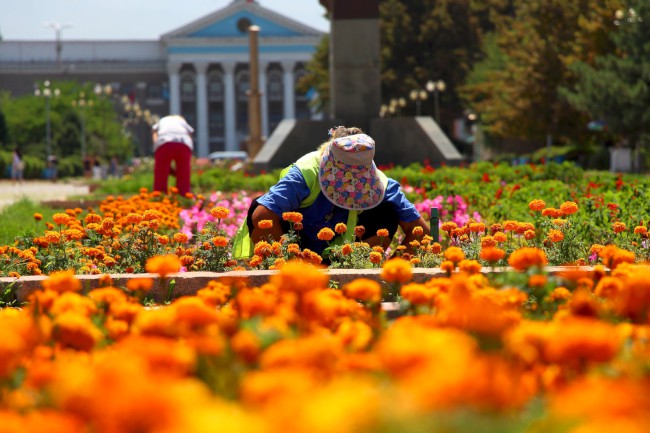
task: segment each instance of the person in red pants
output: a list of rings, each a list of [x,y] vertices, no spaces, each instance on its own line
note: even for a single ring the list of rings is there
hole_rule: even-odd
[[[191,160],[193,148],[192,134],[194,130],[181,115],[170,115],[162,118],[152,126],[154,149],[154,191],[168,193],[168,177],[172,173],[171,162],[175,163],[176,186],[180,194],[184,195],[190,191]]]

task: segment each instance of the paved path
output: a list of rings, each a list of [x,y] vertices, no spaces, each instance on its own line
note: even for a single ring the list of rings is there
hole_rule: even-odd
[[[55,200],[63,200],[75,196],[81,196],[89,194],[89,187],[85,184],[73,181],[58,181],[54,183],[50,181],[36,180],[31,180],[15,184],[11,181],[2,179],[0,182],[0,210],[24,197],[36,202],[50,201]]]

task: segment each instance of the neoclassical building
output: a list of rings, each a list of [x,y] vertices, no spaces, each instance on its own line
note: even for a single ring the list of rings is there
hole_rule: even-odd
[[[305,65],[311,58],[323,34],[319,31],[261,6],[253,0],[234,0],[226,7],[167,33],[153,41],[16,41],[0,40],[0,90],[7,90],[16,96],[32,93],[44,81],[72,80],[110,85],[117,94],[125,95],[155,115],[182,114],[195,128],[195,155],[203,157],[214,151],[243,149],[248,132],[249,47],[247,30],[250,25],[259,25],[259,81],[262,92],[262,134],[268,137],[282,119],[306,119],[314,117],[308,105],[308,95],[296,91],[296,82],[305,72]]]

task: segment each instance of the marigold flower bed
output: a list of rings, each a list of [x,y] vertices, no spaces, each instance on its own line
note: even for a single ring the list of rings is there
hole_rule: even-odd
[[[501,431],[573,431],[644,431],[650,422],[649,372],[650,266],[624,262],[608,268],[548,270],[537,252],[531,251],[519,258],[520,270],[481,274],[474,268],[414,283],[410,262],[399,258],[386,261],[379,272],[387,287],[367,278],[356,278],[333,290],[323,270],[302,262],[289,261],[259,286],[241,280],[208,282],[194,295],[175,299],[164,308],[147,309],[142,304],[154,282],[140,275],[119,289],[109,277],[103,277],[103,287],[88,291],[72,272],[60,272],[43,279],[42,290],[33,292],[23,309],[0,309],[0,424],[5,431],[128,432],[200,432],[204,431],[293,432],[473,431],[490,429]],[[150,259],[145,266],[158,269],[159,284],[168,285],[172,276],[165,257]],[[379,303],[388,293],[399,301],[401,317],[390,321]]]

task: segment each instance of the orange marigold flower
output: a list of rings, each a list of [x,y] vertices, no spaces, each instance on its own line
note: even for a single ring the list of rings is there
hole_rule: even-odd
[[[347,231],[347,227],[346,224],[342,223],[337,223],[335,227],[335,232],[338,234],[342,234],[346,232]]]
[[[257,255],[253,255],[249,262],[249,266],[253,268],[257,267],[261,264],[263,259],[259,256]]]
[[[283,220],[286,221],[293,223],[297,223],[302,222],[303,216],[301,213],[297,212],[284,212],[282,215]]]
[[[535,238],[536,236],[536,232],[533,230],[527,230],[522,234],[524,234],[524,238],[527,240],[531,240]]]
[[[147,259],[146,263],[145,268],[148,273],[156,273],[163,277],[171,273],[175,273],[179,272],[181,267],[181,263],[179,259],[176,255],[171,254],[167,255],[155,256]]]
[[[543,200],[539,199],[535,199],[531,201],[530,201],[528,205],[531,210],[536,211],[540,211],[546,207],[546,203]]]
[[[218,219],[222,219],[227,218],[230,214],[230,210],[222,206],[216,206],[210,210],[210,213],[214,218]]]
[[[365,227],[360,225],[359,225],[355,227],[354,232],[355,237],[361,239],[365,233]]]
[[[493,235],[497,232],[499,232],[503,230],[503,226],[502,225],[498,223],[495,223],[490,226],[490,233],[494,234]]]
[[[317,238],[322,241],[331,241],[335,235],[333,231],[329,228],[325,227],[320,230],[317,235]]]
[[[615,233],[620,233],[627,230],[627,227],[625,223],[621,222],[615,222],[612,224],[612,228]]]
[[[378,264],[382,261],[383,257],[383,254],[379,252],[375,251],[372,251],[370,254],[369,258],[370,262],[374,264]]]
[[[569,299],[571,297],[571,293],[566,287],[560,286],[561,287],[556,287],[550,294],[547,299],[552,302],[556,302]]]
[[[55,213],[52,218],[56,225],[64,225],[68,224],[71,219],[71,218],[68,214],[64,213]]]
[[[67,271],[60,271],[51,273],[48,278],[41,283],[44,289],[62,293],[63,292],[79,292],[82,288],[82,283],[76,278],[73,270],[69,270]]]
[[[575,202],[569,201],[563,203],[560,207],[560,211],[561,211],[563,215],[570,215],[575,213],[578,212],[578,206]]]
[[[345,244],[342,246],[341,253],[342,255],[347,256],[345,255],[350,255],[352,252],[352,246],[349,244]]]
[[[313,290],[323,289],[327,287],[330,277],[319,268],[299,260],[291,260],[283,265],[280,269],[278,274],[271,276],[270,282],[276,286],[281,291],[301,294]]]
[[[417,226],[413,228],[412,233],[412,234],[416,236],[420,236],[424,234],[424,230],[421,226]]]
[[[389,236],[389,232],[387,229],[383,228],[384,229],[380,229],[376,231],[377,236],[382,237],[387,237]]]
[[[441,226],[440,228],[444,231],[450,233],[458,228],[458,225],[454,222],[444,222]]]
[[[516,231],[519,225],[517,221],[507,220],[509,221],[505,221],[503,225],[504,229],[504,231]]]
[[[469,228],[470,232],[478,233],[486,231],[485,230],[485,224],[480,222],[472,222],[469,224]]]
[[[497,242],[494,238],[493,236],[488,235],[481,238],[481,244],[482,248],[490,247],[494,247],[495,246]]]
[[[300,249],[299,245],[295,243],[292,243],[287,246],[287,253],[290,254],[296,255],[300,254]]]
[[[463,259],[458,264],[458,266],[460,270],[469,274],[475,274],[480,272],[482,268],[482,267],[479,262],[475,260],[471,260]]]
[[[146,292],[150,291],[153,286],[153,279],[149,278],[135,278],[127,280],[126,286],[129,290],[134,291],[139,291]]]
[[[297,231],[298,231],[302,230],[303,226],[302,222],[297,222],[293,223],[293,229]]]
[[[401,258],[392,258],[384,263],[379,277],[388,282],[394,282],[405,283],[411,280],[412,276],[412,268],[409,262]]]
[[[194,262],[194,257],[190,255],[182,255],[180,258],[181,265],[187,267],[192,265]]]
[[[48,243],[57,243],[61,240],[61,236],[59,232],[51,231],[46,231],[44,236]]]
[[[454,272],[455,266],[454,262],[447,260],[445,261],[443,261],[440,266],[441,270],[445,271],[448,273]]]
[[[43,219],[43,215],[40,213],[35,213],[34,212],[33,217],[36,221],[41,221]]]
[[[94,213],[90,213],[85,216],[85,221],[87,224],[94,223],[100,223],[102,219],[103,218],[99,215]]]
[[[553,224],[559,227],[563,227],[569,221],[566,219],[562,219],[556,218],[551,221]]]
[[[343,286],[343,292],[348,297],[359,301],[366,302],[376,303],[381,301],[381,285],[375,281],[365,278],[358,278]]]
[[[507,241],[507,236],[505,233],[501,232],[495,232],[493,236],[495,241],[499,243],[502,243]]]
[[[464,259],[465,257],[463,250],[459,247],[453,246],[451,246],[446,249],[444,253],[444,257],[448,260],[452,261],[453,263],[457,263]]]
[[[271,220],[261,220],[260,222],[259,220],[258,227],[261,229],[271,229],[273,226],[273,221]]]
[[[542,267],[547,264],[547,259],[543,250],[537,248],[523,247],[516,250],[511,254],[508,260],[509,265],[518,270],[525,270],[533,266]]]
[[[135,213],[129,213],[126,217],[127,222],[131,224],[136,224],[140,223],[143,219],[143,216],[139,214]]]
[[[262,257],[266,257],[271,255],[272,253],[272,245],[265,241],[260,241],[255,244],[254,250],[254,254]]]
[[[548,233],[548,238],[553,242],[559,242],[563,240],[564,238],[564,234],[562,231],[554,229],[550,229]]]
[[[441,253],[442,249],[442,245],[440,243],[436,242],[430,246],[430,252],[434,254],[438,254]]]
[[[489,262],[497,262],[505,257],[506,253],[503,249],[492,247],[486,247],[481,250],[480,258]]]
[[[430,304],[433,298],[434,291],[425,285],[416,283],[409,283],[400,288],[400,293],[401,297],[408,301],[413,305],[426,305]]]
[[[597,244],[593,244],[590,248],[590,254],[599,254],[601,250],[602,250],[606,247],[603,245]]]
[[[215,236],[212,240],[213,245],[215,245],[217,247],[224,247],[228,246],[229,241],[228,238],[227,238],[223,236]]]
[[[102,230],[107,231],[111,230],[114,227],[115,223],[114,219],[110,217],[106,217],[101,221]]]
[[[377,253],[383,254],[385,252],[383,247],[379,245],[377,245],[372,247],[372,251],[379,252]]]
[[[643,226],[636,226],[634,229],[634,233],[637,234],[644,236],[648,234],[648,231],[647,227]]]
[[[184,244],[188,242],[188,235],[184,233],[178,232],[173,235],[173,238],[174,242],[182,244]]]
[[[528,222],[519,222],[516,229],[514,230],[519,234],[524,234],[526,231],[531,230],[535,231],[535,228],[533,224]]]
[[[162,235],[157,237],[158,242],[162,245],[167,245],[169,242],[169,237],[166,235]]]

